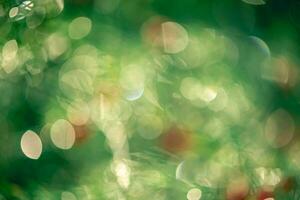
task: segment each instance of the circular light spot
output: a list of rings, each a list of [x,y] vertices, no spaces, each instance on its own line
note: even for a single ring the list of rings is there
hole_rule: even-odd
[[[272,146],[276,147],[280,147],[284,146],[290,142],[294,134],[295,128],[295,124],[293,119],[291,115],[286,111],[282,109],[278,109],[269,116],[265,125],[265,136],[267,140]]]
[[[17,54],[18,49],[18,45],[16,41],[17,40],[11,40],[7,42],[6,42],[4,46],[3,45],[2,54],[3,58],[7,59],[11,59],[15,58],[15,57]]]
[[[10,73],[16,69],[18,62],[17,55],[18,49],[18,45],[16,41],[17,40],[11,40],[7,42],[6,42],[4,46],[3,45],[2,54],[2,67],[6,73]]]
[[[72,193],[67,191],[63,191],[65,192],[62,192],[61,196],[61,200],[77,200],[76,196]]]
[[[9,13],[9,17],[12,18],[16,17],[18,15],[19,9],[18,7],[14,7],[10,9]]]
[[[69,45],[68,42],[67,38],[62,35],[63,34],[57,33],[53,33],[55,34],[50,35],[45,42],[45,46],[49,57],[51,60],[54,60],[63,54],[67,50]]]
[[[166,53],[170,53],[174,54],[184,50],[188,44],[189,40],[187,31],[179,24],[174,22],[164,22],[166,23],[162,23],[162,35],[163,39],[164,49]]]
[[[42,152],[42,143],[39,136],[34,132],[30,130],[27,130],[23,135],[21,139],[21,148],[24,154],[29,158],[34,159],[38,159],[40,156]]]
[[[187,199],[190,200],[198,200],[200,199],[202,195],[202,191],[201,190],[197,188],[192,188],[194,189],[189,190],[187,194]]]
[[[73,145],[75,141],[75,131],[73,127],[68,121],[63,119],[59,119],[53,124],[51,128],[50,135],[51,139],[55,146],[62,149],[70,149]]]
[[[86,17],[79,17],[75,19],[70,23],[69,28],[69,30],[68,28],[70,38],[75,39],[80,39],[88,35],[91,30],[92,26],[92,23],[90,19]]]

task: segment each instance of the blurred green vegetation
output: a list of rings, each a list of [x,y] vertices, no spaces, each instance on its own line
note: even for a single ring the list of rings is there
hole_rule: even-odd
[[[183,199],[194,200],[205,199],[248,200],[299,199],[300,142],[299,137],[300,103],[299,55],[300,3],[296,0],[172,0],[38,0],[14,1],[0,0],[0,199],[68,200],[85,199],[91,200],[106,199],[153,199],[158,200]]]

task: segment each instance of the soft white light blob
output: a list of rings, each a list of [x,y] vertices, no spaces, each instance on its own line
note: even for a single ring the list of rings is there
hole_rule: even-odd
[[[197,188],[192,188],[194,189],[189,190],[187,194],[187,199],[190,200],[198,200],[200,199],[202,195],[202,191],[201,190]]]
[[[115,175],[117,176],[117,180],[120,186],[124,188],[128,188],[128,187],[130,183],[130,171],[131,173],[129,166],[122,161],[118,161],[116,165],[114,171],[115,169]]]
[[[63,119],[59,119],[53,124],[51,128],[50,135],[52,141],[56,147],[63,149],[70,149],[73,145],[75,141],[75,131],[73,127],[68,121]]]
[[[19,8],[18,7],[14,7],[10,9],[9,13],[9,17],[12,18],[16,17],[19,11]]]
[[[164,49],[166,53],[170,53],[174,54],[184,50],[187,47],[189,40],[188,34],[184,27],[183,28],[180,24],[173,22],[164,22],[166,23],[162,23],[162,33]]]
[[[42,152],[42,143],[39,136],[34,132],[30,130],[27,130],[23,135],[21,139],[21,148],[23,153],[29,158],[34,159],[38,159],[40,156]]]
[[[88,35],[91,30],[92,26],[92,23],[90,19],[86,17],[77,17],[79,18],[75,18],[70,24],[68,29],[70,38],[75,39],[80,39]]]
[[[1,62],[3,70],[7,73],[9,73],[13,72],[16,68],[18,64],[18,59],[17,55],[18,51],[18,45],[16,41],[17,40],[11,40],[7,42],[6,42],[4,46],[3,45],[2,54],[2,62]]]
[[[66,37],[60,33],[53,33],[46,39],[45,43],[45,47],[47,51],[48,55],[48,56],[51,60],[55,60],[56,59],[62,55],[66,52],[69,46],[69,45],[68,41]]]

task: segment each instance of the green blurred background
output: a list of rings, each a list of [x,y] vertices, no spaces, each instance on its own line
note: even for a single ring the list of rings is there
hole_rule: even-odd
[[[299,127],[300,118],[299,39],[300,2],[296,0],[119,0],[51,0],[15,1],[0,0],[0,199],[69,200],[127,199],[164,200],[182,199],[195,200],[203,199],[208,200],[278,200],[299,199],[300,148]]]

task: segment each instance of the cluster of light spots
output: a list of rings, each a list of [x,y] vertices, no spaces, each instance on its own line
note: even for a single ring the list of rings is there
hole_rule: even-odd
[[[189,40],[188,34],[186,30],[180,24],[173,22],[164,22],[166,23],[162,23],[162,33],[164,49],[166,53],[173,53],[171,54],[177,53],[184,50],[187,47]]]
[[[59,119],[53,124],[51,128],[50,135],[52,141],[56,147],[63,149],[70,149],[73,145],[75,141],[75,131],[73,127],[68,121],[63,119]]]
[[[29,158],[34,159],[38,159],[40,156],[42,152],[42,143],[39,136],[34,132],[30,130],[28,130],[22,135],[21,142],[21,148],[24,154]]]
[[[4,46],[3,45],[2,54],[2,66],[3,70],[7,73],[10,73],[15,70],[18,64],[18,56],[17,58],[18,48],[19,50],[16,40],[11,40],[7,42],[6,42]]]
[[[63,191],[61,194],[61,200],[77,200],[76,196],[71,192],[67,191]]]
[[[274,111],[268,118],[265,125],[265,136],[267,140],[272,146],[276,147],[280,147],[284,146],[290,142],[293,137],[295,129],[295,124],[293,119],[291,115],[286,111],[282,109],[277,109],[279,110]]]
[[[202,106],[207,104],[212,103],[210,107],[212,110],[217,111],[224,109],[227,103],[227,96],[226,92],[222,89],[218,89],[214,87],[202,85],[197,79],[190,77],[186,77],[188,78],[184,78],[181,82],[180,89],[181,94],[187,99],[191,101],[194,104],[201,107]],[[219,90],[221,95],[219,97],[221,98],[217,98],[218,94]],[[216,100],[218,101],[213,101]]]
[[[261,5],[265,4],[265,1],[263,0],[241,0],[244,2],[248,4],[255,5]]]
[[[281,173],[280,169],[276,168],[277,169],[267,169],[263,167],[261,167],[256,169],[255,170],[255,171],[259,179],[259,183],[262,185],[270,186],[274,186],[278,184],[281,180],[282,173]]]
[[[79,39],[83,38],[89,34],[90,32],[92,27],[92,23],[90,19],[86,17],[77,17],[79,18],[75,18],[70,24],[68,30],[70,38],[78,40]]]
[[[46,39],[45,43],[45,47],[47,51],[48,55],[48,57],[51,59],[49,60],[54,60],[56,59],[62,55],[66,52],[69,46],[69,43],[66,37],[59,33],[53,33]]]
[[[23,1],[19,6],[11,8],[9,12],[9,16],[12,20],[17,21],[24,19],[24,18],[30,14],[34,6],[34,3],[31,1]]]
[[[192,188],[194,189],[190,189],[187,194],[187,199],[190,200],[200,200],[202,196],[202,192],[201,190],[197,188]]]
[[[129,167],[125,162],[121,161],[117,161],[114,168],[114,172],[117,178],[117,180],[119,184],[122,188],[128,188],[128,187],[130,183],[130,177],[131,171]]]
[[[81,100],[78,100],[68,106],[67,111],[67,115],[70,122],[75,125],[80,126],[85,124],[88,122],[90,115],[90,110],[88,104]]]

